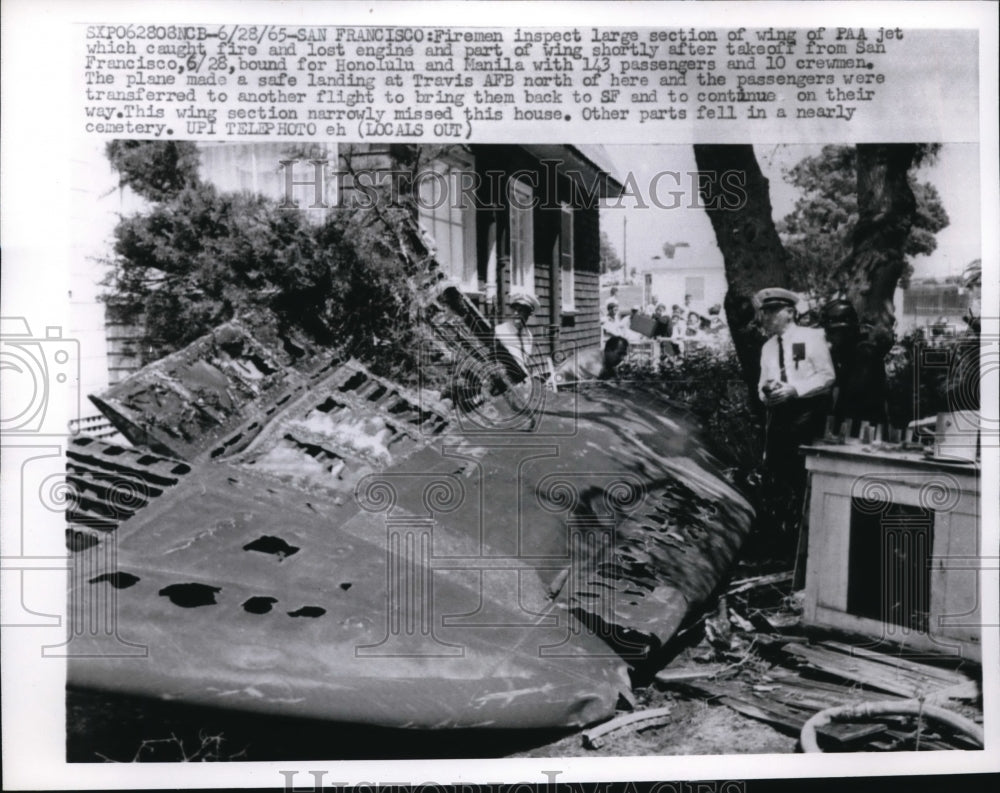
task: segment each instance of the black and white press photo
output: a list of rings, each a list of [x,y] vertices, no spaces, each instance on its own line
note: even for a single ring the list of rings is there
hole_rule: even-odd
[[[580,145],[342,146],[299,150],[287,144],[116,141],[92,148],[90,207],[108,206],[105,256],[92,259],[95,329],[108,339],[106,377],[66,454],[74,494],[66,531],[74,566],[67,706],[67,757],[73,761],[264,760],[458,755],[794,752],[804,739],[827,751],[972,749],[980,732],[980,634],[957,617],[977,608],[975,588],[961,574],[931,573],[931,556],[973,552],[979,514],[975,440],[961,430],[976,422],[982,267],[974,237],[980,214],[968,188],[979,170],[976,147],[943,144],[614,146]],[[936,732],[907,737],[908,700],[952,704]]]
[[[258,4],[224,19],[221,7],[77,11],[62,29],[71,102],[41,231],[35,226],[50,162],[16,155],[33,141],[17,126],[5,150],[3,356],[4,730],[14,789],[57,783],[109,789],[148,782],[313,789],[355,786],[648,783],[681,790],[745,791],[759,777],[995,772],[997,621],[997,200],[996,33],[982,5],[933,3],[864,10],[852,4],[712,4],[723,16],[692,4],[373,4]],[[5,124],[25,107],[25,94],[4,71]],[[24,47],[4,33],[15,63]]]

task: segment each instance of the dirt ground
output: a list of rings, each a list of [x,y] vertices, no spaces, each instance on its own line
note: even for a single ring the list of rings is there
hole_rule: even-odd
[[[742,716],[724,705],[713,705],[669,693],[648,689],[637,692],[642,708],[671,707],[667,723],[633,731],[627,729],[606,735],[599,749],[589,749],[584,746],[581,733],[570,735],[549,744],[511,755],[515,757],[578,756],[661,756],[686,755],[791,753],[796,751],[798,739],[784,734],[761,722]]]

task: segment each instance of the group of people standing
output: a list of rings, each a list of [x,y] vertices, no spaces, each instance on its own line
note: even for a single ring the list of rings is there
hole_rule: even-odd
[[[717,347],[726,337],[726,325],[723,319],[720,305],[714,305],[705,312],[694,307],[690,295],[686,295],[684,305],[674,304],[669,315],[665,303],[652,303],[644,307],[636,305],[629,310],[621,310],[616,297],[613,293],[605,307],[605,314],[602,324],[605,340],[619,339],[629,344],[637,344],[653,339],[660,340],[663,354],[683,355],[690,349],[704,346]]]

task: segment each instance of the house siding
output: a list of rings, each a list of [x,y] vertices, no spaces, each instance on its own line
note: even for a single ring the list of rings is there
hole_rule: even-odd
[[[597,207],[574,207],[573,235],[574,263],[574,312],[563,313],[561,303],[561,273],[559,265],[557,241],[561,230],[561,202],[570,203],[574,195],[567,177],[557,174],[519,147],[500,145],[472,147],[476,168],[482,178],[479,199],[481,205],[496,204],[496,196],[488,195],[497,182],[486,178],[490,171],[530,176],[535,180],[538,203],[533,212],[534,228],[534,293],[541,306],[528,325],[535,339],[536,356],[546,356],[598,346],[600,341],[599,278],[599,213]],[[490,252],[490,225],[496,223],[498,262],[507,262],[509,255],[509,211],[504,205],[498,209],[480,209],[477,219],[477,244],[480,280],[485,283],[487,262]],[[511,288],[509,266],[499,272],[498,320],[508,314],[506,307]]]
[[[599,250],[599,212],[597,207],[573,207],[574,311],[563,313],[561,303],[561,276],[557,245],[561,228],[561,202],[571,203],[575,194],[566,176],[558,174],[520,146],[502,145],[474,145],[469,148],[478,176],[475,246],[479,290],[470,296],[491,321],[499,323],[509,317],[509,297],[511,293],[510,250],[510,214],[506,199],[508,179],[520,175],[534,182],[537,204],[532,213],[533,223],[534,293],[541,306],[528,324],[534,339],[536,358],[599,346],[600,341]],[[398,153],[392,145],[353,145],[352,149],[355,168],[386,169],[392,167]],[[496,244],[498,294],[495,304],[486,304],[484,295],[487,279],[487,263]],[[342,203],[349,207],[353,181],[348,175],[342,182]]]
[[[600,346],[600,308],[599,283],[600,267],[599,212],[597,208],[581,208],[574,211],[574,249],[575,253],[574,272],[575,276],[574,293],[577,312],[573,327],[563,329],[563,338],[578,350]]]

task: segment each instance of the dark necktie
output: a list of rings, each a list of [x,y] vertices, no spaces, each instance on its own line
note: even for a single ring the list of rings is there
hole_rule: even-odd
[[[785,354],[783,344],[782,336],[780,333],[777,338],[778,352],[778,358],[781,382],[786,383],[788,382],[785,361]]]

